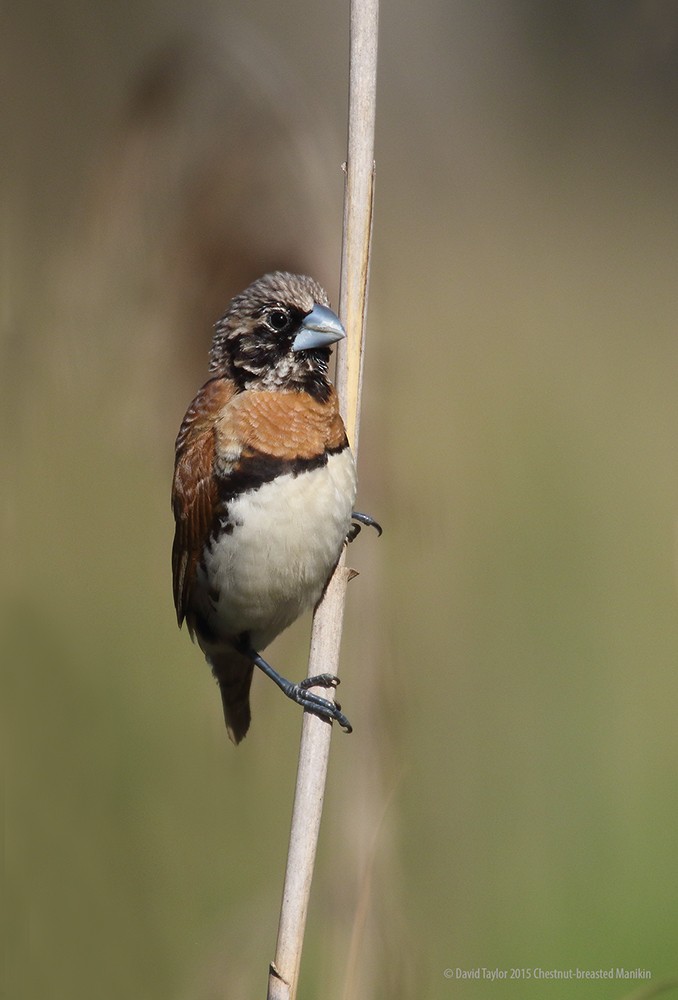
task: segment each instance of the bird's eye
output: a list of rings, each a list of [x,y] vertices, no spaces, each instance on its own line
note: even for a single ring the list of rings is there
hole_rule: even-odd
[[[290,325],[290,317],[288,313],[281,309],[273,309],[268,313],[267,320],[270,327],[277,332],[283,332]]]

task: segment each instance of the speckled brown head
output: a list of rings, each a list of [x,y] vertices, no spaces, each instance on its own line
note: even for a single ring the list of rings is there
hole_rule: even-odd
[[[310,277],[275,271],[260,278],[232,300],[226,313],[217,323],[210,354],[210,371],[212,375],[228,378],[236,384],[237,390],[306,391],[319,400],[326,399],[331,388],[327,375],[331,344],[344,337],[345,333],[337,316],[331,311],[326,293],[318,283]]]

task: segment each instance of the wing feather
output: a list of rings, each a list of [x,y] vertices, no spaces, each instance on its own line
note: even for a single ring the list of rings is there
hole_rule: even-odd
[[[216,421],[236,390],[230,381],[215,378],[203,386],[186,413],[176,441],[172,502],[175,520],[175,532],[172,557],[174,603],[180,627],[190,610],[197,569],[214,525],[218,495],[215,474],[216,442]]]

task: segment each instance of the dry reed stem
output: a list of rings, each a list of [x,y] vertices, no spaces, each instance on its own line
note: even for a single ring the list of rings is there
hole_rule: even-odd
[[[340,315],[348,334],[337,350],[337,391],[353,454],[357,457],[363,358],[364,326],[366,312],[373,195],[378,0],[350,0],[350,47],[348,149],[346,169],[340,300]],[[332,727],[311,713],[304,712],[296,789],[275,960],[270,967],[267,1000],[293,1000],[296,996],[303,941],[325,787]],[[307,676],[328,672],[337,674],[346,589],[353,572],[346,567],[343,555],[314,616]]]

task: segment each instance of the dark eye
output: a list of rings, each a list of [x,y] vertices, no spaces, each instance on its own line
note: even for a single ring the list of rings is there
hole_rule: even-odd
[[[282,332],[287,329],[290,324],[290,317],[288,313],[281,309],[273,309],[268,313],[267,320],[270,327],[277,332]]]

